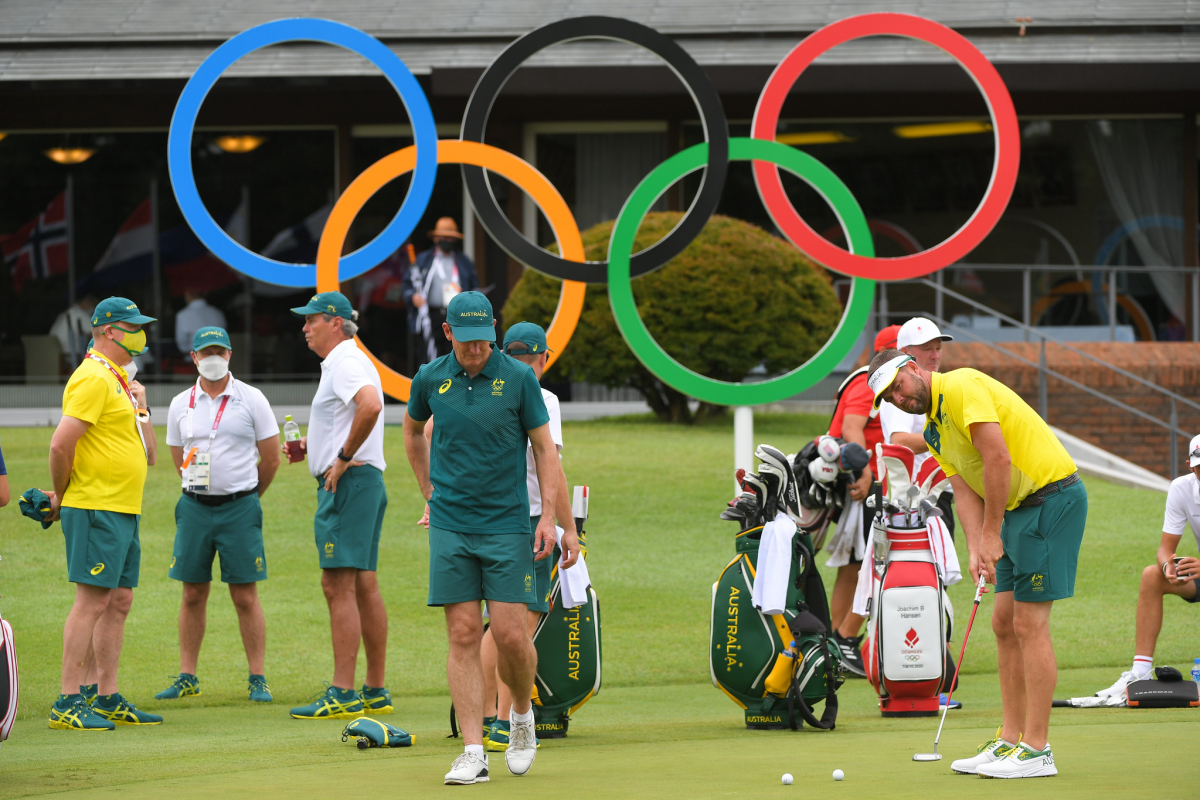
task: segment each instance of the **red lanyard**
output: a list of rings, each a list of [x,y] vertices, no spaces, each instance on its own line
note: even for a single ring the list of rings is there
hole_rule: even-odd
[[[211,451],[211,443],[214,438],[222,418],[224,412],[230,398],[230,394],[226,394],[223,399],[215,416],[209,437]],[[193,411],[195,407],[196,393],[196,385],[194,385],[191,390],[189,401],[188,415],[189,431],[190,434],[189,439],[194,441],[195,436],[193,416]]]
[[[137,431],[144,451],[148,454],[148,449],[141,429],[138,423],[149,419],[148,413],[140,410],[137,402],[130,391],[127,383],[122,377],[111,365],[108,361],[92,352],[87,353],[88,358],[102,365],[112,373],[124,391],[134,409],[135,417],[135,428]],[[143,414],[147,415],[143,418]]]

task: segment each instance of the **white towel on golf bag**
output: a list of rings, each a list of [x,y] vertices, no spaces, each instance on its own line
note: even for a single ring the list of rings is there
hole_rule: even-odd
[[[932,552],[942,578],[944,585],[948,587],[962,581],[962,575],[959,561],[954,543],[947,527],[942,519],[937,517],[929,517],[927,521],[928,534]]]
[[[863,511],[861,502],[849,499],[848,489],[844,507],[836,529],[828,545],[829,557],[826,563],[827,567],[840,567],[848,565],[852,561],[865,561],[866,548],[863,539]]]
[[[752,604],[766,615],[782,614],[786,606],[786,597],[792,562],[792,542],[797,530],[796,524],[786,513],[780,512],[773,521],[766,523],[761,534],[756,574],[752,594]]]
[[[569,568],[563,569],[560,560],[559,571],[562,607],[566,609],[575,608],[584,604],[589,600],[588,588],[592,585],[585,560],[581,554],[576,563]],[[560,543],[565,529],[555,525],[556,537]]]

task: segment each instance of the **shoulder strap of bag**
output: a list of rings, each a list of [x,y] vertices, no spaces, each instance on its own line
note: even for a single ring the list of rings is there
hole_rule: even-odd
[[[829,673],[831,657],[826,636],[822,635],[820,648],[824,656],[824,664],[826,684],[828,689],[822,716],[818,719],[807,704],[799,687],[798,678],[802,663],[798,660],[792,675],[791,687],[788,694],[788,703],[789,725],[794,731],[801,727],[797,715],[814,729],[829,730],[835,729],[838,705],[834,678]]]
[[[869,369],[869,364],[851,372],[843,381],[839,386],[835,394],[835,407],[830,419],[830,425],[837,416],[841,401],[845,392],[853,381],[860,376],[866,374]]]

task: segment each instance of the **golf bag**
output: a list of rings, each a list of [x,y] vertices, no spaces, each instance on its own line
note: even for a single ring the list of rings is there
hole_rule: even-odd
[[[16,718],[19,695],[19,686],[16,656],[12,629],[7,621],[0,618],[0,743],[8,738]]]
[[[587,599],[583,604],[569,609],[563,607],[563,576],[559,567],[561,550],[556,546],[552,555],[554,561],[549,612],[542,617],[532,637],[539,656],[533,694],[536,734],[540,738],[564,738],[567,734],[570,716],[599,692],[601,687],[601,625],[599,603],[594,589],[589,585],[586,590]],[[582,550],[581,559],[585,559],[587,543],[583,524],[587,517],[588,486],[576,486],[574,490],[573,511]]]
[[[879,444],[876,451],[884,474],[884,485],[866,502],[875,509],[872,531],[874,549],[872,569],[864,569],[860,579],[860,593],[866,580],[870,595],[867,605],[869,620],[861,651],[868,678],[879,694],[882,716],[933,716],[939,712],[939,693],[949,690],[954,677],[954,663],[947,646],[954,614],[944,587],[960,579],[956,553],[935,504],[938,496],[949,482],[934,458],[927,458],[918,474],[913,474],[913,452],[899,445]]]
[[[798,503],[791,461],[776,449],[762,444],[755,452],[762,462],[758,473],[744,475],[742,495],[721,516],[742,523],[735,540],[735,558],[727,564],[712,587],[710,629],[710,674],[713,684],[744,710],[745,726],[754,729],[798,729],[806,722],[814,728],[833,729],[838,711],[836,692],[844,681],[838,648],[829,641],[830,620],[823,583],[813,561],[813,541],[804,527],[797,527],[791,538],[782,613],[765,614],[753,602],[764,532],[768,525],[787,524],[788,518],[808,516]],[[826,704],[819,719],[813,710],[822,700]]]

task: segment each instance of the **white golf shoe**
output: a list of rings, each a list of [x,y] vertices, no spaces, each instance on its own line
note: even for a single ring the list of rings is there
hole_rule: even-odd
[[[1119,707],[1127,705],[1127,696],[1126,689],[1128,684],[1138,679],[1129,671],[1125,671],[1121,676],[1112,686],[1097,692],[1095,696],[1103,699],[1105,706]]]
[[[982,777],[991,778],[1024,778],[1057,776],[1057,771],[1049,743],[1041,751],[1036,751],[1024,743],[1020,743],[1010,750],[1004,758],[978,767],[977,774]]]
[[[1010,743],[1000,738],[1002,727],[997,729],[996,737],[980,746],[977,755],[973,757],[952,762],[951,769],[959,774],[976,774],[980,766],[1002,760],[1014,746]]]
[[[514,718],[510,723],[510,735],[508,748],[505,752],[505,759],[508,770],[514,775],[520,776],[526,774],[532,765],[537,753],[537,744],[534,721],[530,719],[527,723],[518,723]]]
[[[488,764],[487,755],[481,756],[475,753],[463,753],[454,760],[451,771],[445,775],[444,784],[449,785],[467,785],[489,781]]]

